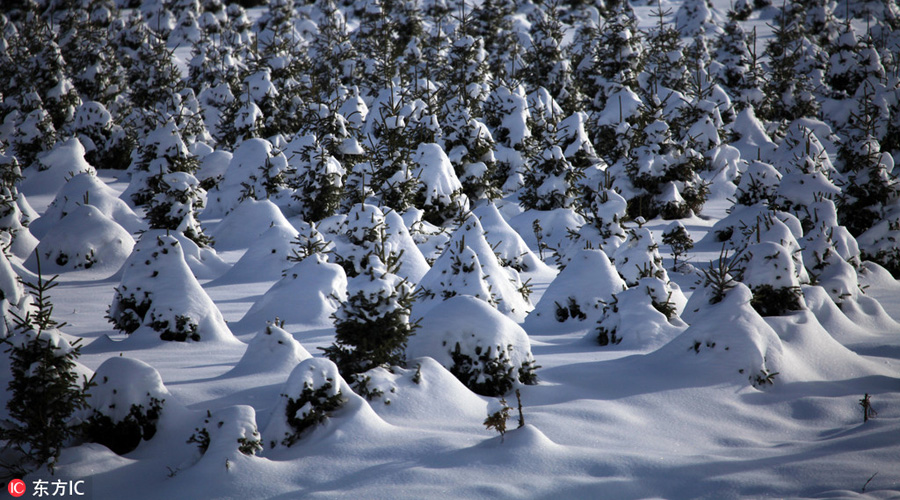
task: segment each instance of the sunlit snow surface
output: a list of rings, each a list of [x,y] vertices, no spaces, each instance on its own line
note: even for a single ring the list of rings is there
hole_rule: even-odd
[[[60,285],[52,291],[55,319],[66,322],[65,335],[86,339],[80,363],[106,374],[119,365],[124,381],[167,401],[156,436],[122,457],[97,444],[65,448],[56,471],[61,478],[92,478],[95,498],[711,498],[894,498],[900,495],[900,282],[881,269],[865,265],[861,278],[866,291],[838,308],[824,289],[803,285],[806,310],[764,320],[748,306],[749,292],[741,285],[713,306],[695,288],[701,275],[689,265],[674,272],[668,246],[659,246],[669,277],[684,295],[676,321],[642,318],[619,328],[656,326],[657,332],[631,331],[621,345],[602,349],[595,340],[599,310],[588,310],[586,321],[555,322],[555,308],[541,296],[560,302],[589,284],[603,289],[594,294],[605,297],[621,284],[590,251],[576,254],[557,282],[554,268],[541,262],[531,222],[539,217],[552,246],[560,246],[579,216],[564,210],[536,215],[501,206],[474,210],[487,234],[477,245],[518,256],[526,270],[514,271],[491,261],[493,277],[510,276],[493,290],[506,295],[505,311],[522,325],[538,366],[539,384],[520,388],[525,426],[518,428],[515,395],[509,394],[510,429],[503,438],[481,424],[497,400],[473,394],[432,357],[411,358],[403,369],[373,371],[371,383],[384,393],[370,401],[355,395],[338,376],[335,382],[347,399],[343,406],[289,449],[265,441],[284,430],[284,394],[329,370],[318,348],[330,345],[335,334],[327,319],[346,290],[346,277],[337,265],[309,260],[297,264],[286,260],[296,229],[266,201],[233,208],[231,197],[213,205],[220,212],[203,223],[223,244],[217,255],[179,241],[185,263],[169,268],[179,289],[196,292],[187,305],[208,309],[207,329],[216,342],[180,343],[125,339],[104,319],[117,287],[129,278],[127,270],[110,275],[112,263],[125,261],[130,242],[102,240],[107,266],[74,270],[58,268]],[[46,219],[34,227],[51,240],[63,218],[51,202],[68,174],[51,168],[24,182],[20,190]],[[707,235],[732,204],[722,195],[706,203],[702,216],[681,220],[696,242],[688,263],[700,268],[719,256],[722,245]],[[91,235],[110,220],[133,225],[135,215],[111,203],[104,210],[70,214]],[[752,129],[737,146],[745,157],[777,154],[774,143],[755,143]],[[256,429],[262,434],[264,450],[255,457],[239,454],[234,443]],[[203,456],[189,438],[203,425],[210,425],[210,448]],[[863,423],[859,399],[869,393],[878,417]],[[778,372],[773,385],[753,386],[747,381],[759,371]],[[424,257],[417,253],[406,274],[428,278]],[[128,185],[103,170],[98,177],[119,194]],[[644,225],[658,241],[670,222],[656,219]],[[513,293],[528,278],[534,293],[527,301]],[[404,227],[393,233],[398,248],[411,245]],[[763,40],[770,33],[765,19],[752,19]],[[266,326],[277,315],[287,321],[283,328]],[[795,229],[789,220],[778,227],[788,236]],[[634,7],[646,23],[650,6]],[[98,399],[111,400],[112,392],[97,389]],[[97,200],[108,192],[91,184]],[[575,272],[592,261],[592,274]],[[92,170],[80,163],[70,174]],[[27,277],[32,264],[15,268]],[[389,222],[401,224],[400,216],[388,214]],[[144,393],[122,396],[139,402]],[[541,314],[525,318],[525,307]],[[445,302],[441,315],[453,317]]]

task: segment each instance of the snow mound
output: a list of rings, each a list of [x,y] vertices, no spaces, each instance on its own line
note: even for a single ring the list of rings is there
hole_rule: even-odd
[[[505,221],[494,203],[490,203],[478,207],[471,212],[480,220],[485,232],[485,238],[493,249],[503,267],[510,267],[521,272],[529,272],[543,270],[549,268],[531,250],[519,234]]]
[[[251,340],[245,352],[239,362],[224,376],[264,373],[290,373],[298,363],[313,356],[288,332],[275,324],[270,323]]]
[[[78,207],[82,205],[89,205],[96,208],[102,213],[116,222],[132,234],[143,228],[145,224],[125,202],[117,196],[116,192],[95,175],[89,172],[82,172],[68,180],[59,191],[56,196],[42,216],[31,223],[29,228],[33,235],[40,239],[44,237],[49,229]]]
[[[33,254],[24,262],[28,269],[37,272],[38,268],[37,258],[41,259],[41,271],[48,273],[56,273],[79,270],[88,270],[108,274],[117,272],[132,252],[135,242],[129,232],[92,205],[82,205],[75,208],[47,231],[37,246]]]
[[[238,342],[232,335],[219,310],[197,281],[185,261],[181,243],[176,237],[167,235],[158,230],[145,232],[123,267],[124,271],[120,285],[117,289],[108,313],[110,319],[120,331],[131,334],[129,341],[154,345],[163,340]]]
[[[409,368],[392,367],[388,369],[380,367],[365,372],[363,376],[368,378],[366,385],[372,395],[368,398],[374,410],[388,422],[419,427],[428,420],[436,418],[447,425],[457,422],[478,422],[483,419],[488,405],[483,397],[477,395],[470,390],[442,365],[429,356],[406,361]]]
[[[206,285],[213,286],[252,282],[278,281],[282,276],[285,270],[291,265],[288,259],[293,253],[294,248],[292,242],[299,233],[292,227],[286,228],[280,225],[275,225],[267,229],[255,240],[237,262],[219,278]]]
[[[39,155],[37,171],[32,170],[28,172],[26,178],[19,186],[19,191],[29,196],[40,195],[51,195],[57,193],[63,186],[69,178],[82,173],[96,174],[96,170],[85,160],[85,148],[77,138],[71,138],[55,145],[52,149]]]
[[[214,245],[217,250],[231,250],[247,248],[263,234],[268,228],[276,226],[289,231],[295,231],[291,225],[277,206],[269,200],[258,200],[248,199],[240,203],[219,222],[208,234],[214,239]]]
[[[141,360],[117,356],[106,359],[96,370],[94,380],[96,384],[87,391],[90,408],[108,417],[114,422],[121,422],[128,416],[133,406],[150,408],[152,398],[164,403],[165,407],[177,404],[164,384],[160,375],[156,369]]]
[[[255,452],[260,450],[261,443],[256,421],[256,413],[253,407],[245,405],[236,405],[212,412],[205,422],[205,429],[209,439],[207,448],[200,460],[191,468],[204,471],[208,479],[212,477],[225,476],[232,467],[237,468],[245,466],[247,462],[258,459],[253,456]],[[253,447],[253,442],[259,443],[257,447]]]
[[[554,250],[563,250],[569,247],[569,234],[578,232],[579,228],[585,224],[586,220],[572,209],[560,208],[548,211],[528,210],[514,217],[509,221],[509,225],[520,235],[530,248],[537,250],[544,249],[538,254],[544,259],[550,257]],[[535,220],[541,228],[537,231],[540,236],[540,245],[536,234]]]
[[[214,279],[220,276],[229,269],[231,266],[219,257],[213,248],[209,247],[201,247],[182,233],[174,230],[171,235],[177,239],[183,251],[184,259],[194,276],[200,279]],[[158,234],[163,234],[169,232],[164,230],[153,230]]]
[[[757,159],[764,162],[770,163],[775,155],[777,146],[769,137],[762,122],[756,117],[752,107],[748,107],[740,112],[736,117],[734,122],[731,127],[738,139],[730,144],[740,150],[741,158],[750,159]]]
[[[386,240],[394,251],[403,252],[397,275],[407,279],[410,283],[417,284],[430,268],[424,256],[413,239],[402,217],[396,211],[388,211],[384,216]]]
[[[208,218],[221,217],[229,213],[242,203],[252,199],[264,199],[270,192],[267,183],[276,179],[287,167],[287,160],[284,154],[279,151],[266,139],[253,138],[242,141],[236,148],[221,181],[213,188],[208,191],[207,205],[202,215]]]
[[[826,331],[811,311],[803,310],[784,316],[766,318],[766,322],[777,332],[783,343],[782,365],[785,371],[778,376],[776,383],[787,382],[840,381],[870,375],[897,376],[889,367],[875,361],[871,361],[863,358],[840,343]]]
[[[577,252],[566,266],[548,286],[539,302],[527,317],[523,325],[527,331],[536,332],[564,331],[569,327],[580,328],[593,327],[602,314],[602,303],[612,302],[613,296],[626,288],[625,283],[603,251],[590,249],[584,249]]]
[[[434,306],[422,319],[419,330],[409,340],[406,353],[409,358],[428,357],[433,358],[476,392],[492,395],[490,389],[499,388],[503,394],[516,383],[533,383],[533,371],[528,377],[527,372],[535,368],[529,337],[521,326],[483,301],[469,296],[455,296]],[[498,380],[498,375],[505,373],[510,377],[508,385]]]
[[[777,333],[750,305],[752,294],[746,285],[739,283],[717,304],[709,304],[706,294],[695,292],[686,308],[693,314],[685,318],[693,322],[685,331],[661,348],[647,355],[647,359],[671,370],[687,371],[695,376],[712,381],[763,386],[769,383],[771,373],[778,373],[780,377],[790,376],[785,371],[793,369],[784,359],[784,346]]]
[[[339,397],[338,407],[327,411],[318,410],[314,404],[308,403],[297,410],[295,418],[301,418],[319,411],[324,418],[319,422],[302,431],[298,437],[300,443],[294,443],[294,447],[301,449],[306,448],[314,442],[324,442],[333,445],[354,441],[363,437],[381,434],[388,426],[372,409],[364,399],[355,394],[340,374],[335,364],[326,358],[308,358],[294,368],[284,385],[279,398],[272,411],[269,421],[262,434],[264,446],[269,450],[278,450],[282,454],[289,453],[284,442],[287,437],[297,433],[288,421],[287,410],[291,399],[299,401],[306,388],[324,397]],[[299,449],[295,453],[303,453]]]
[[[635,349],[654,348],[682,333],[687,326],[677,314],[683,309],[684,298],[676,284],[656,278],[642,278],[634,286],[616,294],[612,301],[603,305],[603,311],[596,330],[592,330],[588,335],[596,337],[601,346],[611,346],[621,344],[624,348]]]
[[[336,311],[340,301],[346,297],[347,283],[346,274],[341,266],[326,262],[321,256],[315,255],[307,258],[286,271],[285,276],[273,285],[269,289],[248,311],[240,321],[232,325],[235,331],[242,332],[253,331],[261,325],[277,317],[289,324],[320,325],[331,325],[331,313]]]
[[[420,282],[421,288],[428,291],[428,295],[433,295],[433,299],[419,301],[417,312],[422,313],[432,307],[433,303],[460,293],[471,293],[473,289],[489,290],[490,296],[481,298],[496,306],[500,312],[509,316],[517,321],[522,321],[532,307],[530,301],[519,292],[523,285],[518,272],[514,269],[501,266],[499,260],[485,237],[485,232],[478,217],[469,216],[453,233],[447,247]],[[462,288],[458,279],[462,277],[461,271],[467,271],[475,261],[481,267],[480,277],[473,277],[473,282]],[[461,266],[457,260],[461,258],[465,259]],[[478,273],[473,266],[472,272]]]

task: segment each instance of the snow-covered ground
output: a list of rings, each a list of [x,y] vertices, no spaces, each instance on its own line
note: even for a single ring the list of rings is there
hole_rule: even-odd
[[[474,395],[441,366],[428,358],[410,360],[407,366],[420,368],[421,383],[412,382],[414,368],[385,372],[378,381],[387,394],[370,402],[351,394],[349,403],[291,448],[277,447],[252,457],[233,452],[200,459],[196,445],[185,442],[207,417],[242,405],[251,406],[263,437],[295,362],[280,363],[278,349],[245,363],[243,343],[164,343],[148,348],[104,340],[113,332],[103,317],[121,277],[94,279],[89,270],[62,274],[53,295],[57,319],[68,322],[65,332],[89,341],[80,361],[95,371],[105,360],[119,356],[143,361],[158,371],[167,391],[166,404],[181,407],[176,417],[161,420],[157,436],[123,458],[94,443],[64,450],[58,470],[61,477],[92,477],[95,497],[174,498],[334,497],[383,498],[453,497],[458,498],[733,498],[737,497],[890,498],[900,494],[900,440],[900,326],[881,316],[862,314],[848,317],[831,304],[767,320],[736,317],[729,304],[718,313],[698,314],[683,339],[656,350],[653,345],[599,350],[590,323],[560,332],[529,332],[532,352],[539,365],[539,384],[520,388],[525,426],[515,430],[516,410],[504,439],[481,425],[495,399]],[[727,359],[702,359],[707,353],[692,350],[693,337],[727,339],[731,332],[745,328],[774,331],[780,340],[780,369],[774,385],[756,389],[731,370]],[[229,323],[236,323],[273,283],[269,281],[206,286],[206,290]],[[900,284],[883,273],[873,275],[867,291],[900,321]],[[332,341],[332,329],[286,324],[285,329],[314,357]],[[713,203],[703,212],[711,218],[685,222],[698,242],[725,205]],[[554,274],[534,273],[532,299],[536,304]],[[878,417],[863,423],[859,399],[869,393]],[[669,274],[689,296],[697,275]],[[694,261],[710,260],[718,249],[698,248]],[[237,335],[243,342],[256,342],[262,329]],[[647,226],[656,233],[667,223],[657,220]],[[234,263],[243,252],[221,254]]]
[[[34,283],[40,258],[43,276],[59,275],[50,295],[63,340],[83,339],[79,371],[96,374],[84,418],[123,420],[133,415],[156,422],[125,450],[80,438],[62,450],[54,472],[62,480],[90,480],[94,498],[492,498],[900,498],[900,282],[879,265],[859,261],[861,244],[838,222],[835,202],[849,173],[836,168],[838,145],[825,121],[798,120],[779,131],[745,111],[721,124],[735,140],[709,148],[712,167],[695,177],[710,190],[701,212],[678,219],[694,246],[674,260],[670,220],[622,217],[636,193],[621,163],[608,165],[595,154],[580,186],[598,190],[581,208],[526,209],[524,177],[537,171],[514,147],[536,126],[524,108],[558,109],[546,89],[527,94],[505,88],[500,100],[508,113],[491,128],[505,131],[507,143],[455,169],[468,152],[425,140],[408,152],[408,163],[374,192],[375,158],[346,169],[310,134],[268,139],[244,138],[216,151],[195,136],[189,148],[173,120],[142,138],[130,172],[94,168],[79,139],[64,139],[24,169],[16,209],[0,217],[12,243],[0,256],[0,299],[9,332],[14,313],[31,309],[14,277]],[[420,292],[404,320],[419,321],[402,366],[377,366],[355,381],[345,379],[324,353],[336,340],[335,320],[354,296],[381,297],[415,288]],[[350,157],[381,141],[405,119],[429,121],[422,100],[389,120],[395,87],[362,98],[347,91],[341,114],[320,110],[339,129],[356,119],[359,137],[342,137],[341,151]],[[312,174],[314,161],[327,157],[322,172],[349,184],[355,174],[363,200],[346,201],[314,225],[302,218],[331,185],[303,177],[289,190],[279,176]],[[584,114],[574,113],[553,134],[569,142],[527,160],[558,162],[588,151]],[[633,5],[640,29],[653,29],[657,8],[672,14],[685,4],[706,10],[723,26],[731,2],[666,1]],[[494,202],[461,194],[495,156],[512,169]],[[625,127],[643,98],[623,87],[591,124]],[[201,158],[194,174],[171,168],[161,154],[149,163],[161,172],[146,207],[135,207],[135,194],[149,189],[154,171],[137,157],[148,151]],[[775,6],[756,8],[742,26],[762,46],[773,37]],[[400,214],[387,208],[387,188],[412,180],[420,185],[416,206]],[[532,190],[539,202],[565,193],[570,182],[558,174]],[[248,78],[247,93],[269,98],[270,74],[263,71]],[[689,179],[655,194],[658,200],[683,204]],[[866,244],[884,244],[896,236],[885,215]],[[175,227],[151,227],[157,208],[183,217]],[[191,49],[172,46],[175,66],[188,74]],[[743,254],[742,273],[714,276],[735,254]],[[174,190],[204,198],[204,212],[172,197]],[[510,413],[503,433],[485,423],[498,410]],[[0,393],[0,418],[9,424],[12,390]],[[739,199],[753,183],[754,193],[782,211]],[[783,286],[781,300],[759,304],[766,287]],[[821,112],[831,121],[846,114],[832,98]],[[661,153],[643,156],[648,172],[673,156]],[[719,137],[711,120],[689,139]],[[492,369],[509,374],[509,384],[495,391]],[[9,357],[2,358],[0,388],[10,385]],[[373,315],[401,310],[395,295]],[[12,117],[0,130],[0,140],[15,136]],[[265,7],[247,10],[248,23],[265,17]],[[660,119],[640,133],[669,133]],[[260,108],[247,97],[249,124]],[[514,26],[528,28],[529,17],[519,12]],[[563,43],[575,43],[576,29],[567,30]],[[610,172],[621,176],[608,186],[602,178]],[[877,411],[864,421],[864,401]],[[478,121],[475,135],[491,131]],[[205,247],[199,232],[216,241]],[[197,186],[223,176],[204,191]],[[886,152],[880,165],[895,164]]]

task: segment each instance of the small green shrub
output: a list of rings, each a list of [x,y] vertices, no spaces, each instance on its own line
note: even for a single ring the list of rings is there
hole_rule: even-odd
[[[151,397],[148,409],[141,405],[133,404],[127,416],[119,422],[114,422],[110,417],[95,410],[93,414],[83,423],[83,433],[87,441],[102,444],[118,455],[123,455],[137,448],[142,439],[146,441],[152,438],[156,432],[156,426],[165,400],[161,400]]]
[[[287,395],[288,401],[285,411],[288,423],[294,432],[286,435],[281,444],[290,447],[299,440],[303,432],[316,425],[323,423],[331,413],[338,409],[345,403],[340,390],[335,394],[330,394],[334,382],[330,381],[315,389],[307,382],[300,396],[295,399]]]

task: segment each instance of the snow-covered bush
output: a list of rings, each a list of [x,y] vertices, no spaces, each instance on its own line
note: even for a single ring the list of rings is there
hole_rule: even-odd
[[[631,287],[615,294],[610,301],[603,304],[602,314],[597,323],[596,334],[597,341],[602,346],[617,345],[627,338],[626,347],[644,347],[656,345],[678,334],[686,325],[677,314],[683,309],[685,302],[684,296],[676,284],[653,277],[646,277],[641,279]]]
[[[61,188],[51,203],[39,218],[31,222],[29,229],[36,237],[43,238],[44,234],[53,226],[57,224],[67,215],[81,205],[89,205],[96,208],[107,217],[115,221],[131,234],[145,227],[144,223],[130,207],[127,203],[118,197],[116,191],[108,186],[95,174],[88,172],[83,172],[71,177]]]
[[[479,295],[481,299],[495,305],[499,311],[518,320],[522,320],[531,308],[528,285],[522,282],[518,272],[512,268],[502,266],[492,248],[486,239],[484,230],[479,219],[473,215],[469,215],[453,233],[446,249],[422,278],[419,284],[424,293],[422,309],[427,308],[432,300],[443,300],[459,294]]]
[[[433,357],[473,391],[482,395],[497,396],[507,393],[517,384],[535,384],[537,380],[535,360],[532,355],[528,336],[521,327],[485,302],[470,296],[456,296],[442,302],[429,310],[422,320],[420,329],[410,340],[407,353],[410,358],[425,356]]]
[[[628,230],[628,237],[622,245],[618,247],[613,255],[613,260],[619,273],[629,286],[634,286],[641,278],[652,277],[668,280],[667,275],[658,250],[658,245],[649,229],[642,227],[635,227]]]
[[[582,249],[572,257],[565,267],[548,286],[541,299],[525,320],[525,324],[528,329],[541,328],[548,330],[559,328],[561,323],[583,325],[590,325],[599,319],[603,311],[603,304],[613,302],[613,296],[626,288],[624,280],[618,274],[606,255],[600,250]]]
[[[207,467],[221,467],[223,461],[227,471],[232,462],[243,457],[253,456],[263,450],[262,440],[256,424],[256,413],[252,406],[245,405],[237,405],[220,409],[214,412],[208,412],[201,426],[195,429],[195,433],[186,442],[197,444],[202,456],[200,463],[211,464]]]
[[[280,445],[289,447],[295,444],[310,429],[322,423],[346,401],[343,391],[348,389],[336,365],[327,359],[311,358],[303,361],[294,368],[283,388],[280,398],[273,411],[271,420],[265,431],[269,447],[274,448]]]
[[[142,338],[157,335],[159,339],[169,341],[226,341],[234,339],[218,309],[197,281],[185,261],[182,246],[175,237],[164,234],[157,230],[144,233],[125,264],[120,285],[116,289],[112,303],[107,312],[107,317],[116,330]]]
[[[750,305],[752,293],[748,287],[741,283],[736,283],[734,287],[725,293],[721,301],[712,304],[709,300],[713,291],[707,287],[699,288],[685,307],[685,319],[692,325],[673,340],[649,356],[674,369],[688,369],[703,380],[729,381],[761,388],[776,382],[777,375],[787,368],[784,362],[784,345],[776,332]]]
[[[158,371],[140,360],[121,357],[111,357],[102,363],[95,373],[93,386],[87,390],[89,412],[83,424],[84,437],[87,441],[102,444],[117,454],[122,455],[134,450],[141,442],[151,439],[156,433],[158,422],[166,401],[171,399],[171,395],[164,385]]]
[[[416,296],[412,285],[395,274],[396,267],[382,262],[377,255],[370,253],[365,271],[348,282],[346,301],[342,302],[333,316],[336,330],[335,343],[324,349],[326,356],[337,364],[342,374],[349,376],[383,364],[400,366],[405,360],[405,349],[407,340],[417,327],[416,323],[410,321],[410,312]]]
[[[668,226],[662,236],[662,243],[670,246],[673,257],[673,270],[679,270],[678,261],[680,256],[686,255],[693,247],[693,241],[689,233],[680,221],[675,221]]]
[[[743,254],[743,281],[754,292],[750,304],[763,316],[776,316],[783,315],[790,311],[800,310],[804,307],[800,287],[799,277],[790,250],[777,243],[769,241],[765,241],[748,246]]]
[[[415,167],[412,174],[418,179],[420,186],[416,196],[416,207],[424,210],[423,219],[436,225],[442,225],[449,220],[453,220],[463,213],[467,212],[469,208],[468,198],[463,192],[463,186],[457,176],[449,159],[444,151],[438,144],[430,143],[422,143],[411,156]]]
[[[236,375],[244,375],[254,373],[289,374],[300,362],[313,356],[288,332],[284,328],[284,321],[276,317],[275,321],[269,321],[266,325],[249,343],[244,353],[233,369],[228,373]]]
[[[235,331],[256,331],[260,324],[277,317],[291,324],[322,325],[330,323],[330,318],[347,295],[347,277],[340,265],[329,263],[323,255],[312,255],[284,271],[283,277],[272,285],[250,308],[240,321],[232,324]]]
[[[37,272],[37,258],[41,259],[44,268],[52,272],[58,272],[70,270],[103,269],[112,272],[117,271],[131,253],[135,241],[128,232],[92,205],[83,205],[75,208],[47,231],[35,249],[35,253],[26,261],[26,267]]]
[[[212,241],[203,231],[195,215],[203,206],[203,197],[204,193],[197,179],[189,172],[173,172],[162,176],[157,181],[156,192],[146,203],[146,216],[150,229],[161,229],[181,233],[197,244],[203,246],[209,245]]]
[[[70,344],[59,330],[60,324],[52,316],[53,307],[48,292],[57,285],[54,278],[45,281],[39,272],[37,282],[25,284],[34,300],[34,307],[22,315],[16,314],[11,318],[15,330],[3,340],[9,345],[9,380],[6,390],[12,395],[7,404],[8,415],[0,427],[0,440],[4,441],[9,454],[2,465],[8,475],[19,477],[45,466],[53,473],[63,447],[69,445],[78,434],[76,420],[78,413],[86,407],[86,394],[89,371],[77,363],[80,353],[80,340]]]

